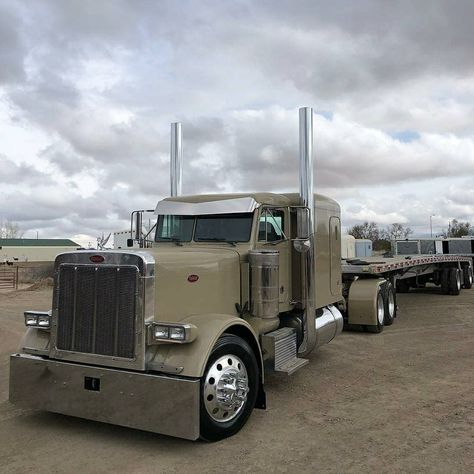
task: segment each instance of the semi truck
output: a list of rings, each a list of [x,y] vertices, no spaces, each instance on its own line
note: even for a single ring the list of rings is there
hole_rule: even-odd
[[[50,312],[26,311],[24,316],[27,329],[18,350],[10,359],[10,401],[19,405],[185,438],[215,441],[238,433],[255,408],[266,408],[265,377],[272,372],[293,373],[308,364],[308,354],[333,340],[348,323],[376,333],[392,322],[396,312],[395,281],[410,265],[394,269],[395,275],[373,263],[350,260],[342,264],[340,207],[334,200],[313,192],[313,109],[300,108],[299,193],[257,193],[181,196],[181,124],[172,124],[171,157],[171,196],[158,202],[153,233],[139,239],[140,247],[109,251],[84,250],[62,253],[56,257],[52,308]],[[431,262],[437,269],[451,275],[463,275],[459,260]],[[139,225],[141,210],[133,214]],[[448,279],[451,290],[458,283]]]

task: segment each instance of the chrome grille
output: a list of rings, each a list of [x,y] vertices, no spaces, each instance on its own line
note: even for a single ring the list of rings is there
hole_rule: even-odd
[[[132,359],[135,355],[135,322],[137,299],[138,277],[138,267],[131,265],[111,265],[61,264],[59,268],[56,300],[57,304],[57,338],[56,345],[58,350],[97,354],[108,356]]]

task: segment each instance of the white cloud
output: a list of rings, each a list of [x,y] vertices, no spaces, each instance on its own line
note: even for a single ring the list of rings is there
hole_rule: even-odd
[[[85,235],[84,240],[128,225],[128,213],[135,208],[154,207],[156,200],[168,194],[169,122],[183,121],[185,162],[183,185],[185,193],[263,190],[284,191],[297,189],[297,106],[313,105],[318,113],[315,122],[316,182],[319,189],[341,201],[346,226],[368,219],[381,223],[404,222],[423,233],[433,212],[439,226],[453,218],[474,221],[474,58],[472,54],[474,5],[470,0],[421,2],[323,1],[221,2],[145,2],[139,7],[127,1],[24,2],[4,1],[0,7],[0,166],[1,196],[0,215],[19,222],[24,231],[40,228],[45,236]]]

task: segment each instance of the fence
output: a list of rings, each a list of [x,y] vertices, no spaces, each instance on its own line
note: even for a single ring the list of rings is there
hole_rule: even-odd
[[[14,289],[18,289],[18,267],[13,268],[15,269],[9,270],[0,270],[0,289],[6,289],[10,288]]]

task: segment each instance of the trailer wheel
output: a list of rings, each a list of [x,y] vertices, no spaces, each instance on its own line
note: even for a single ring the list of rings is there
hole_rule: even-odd
[[[450,287],[449,282],[450,272],[451,268],[443,268],[441,271],[440,282],[441,290],[442,294],[450,294]]]
[[[384,327],[385,313],[385,305],[384,292],[383,288],[379,287],[377,297],[376,305],[376,309],[377,325],[366,325],[365,327],[368,332],[375,333],[381,333]]]
[[[384,309],[385,312],[384,317],[384,325],[387,326],[392,325],[396,316],[396,312],[397,310],[395,292],[393,286],[389,281],[385,286],[384,303],[385,304]]]
[[[473,275],[473,270],[471,266],[465,266],[463,269],[463,287],[466,289],[470,289],[472,286],[474,278]]]
[[[449,293],[452,295],[459,295],[461,290],[461,277],[460,270],[454,267],[449,269],[448,285],[449,289]]]
[[[233,435],[241,429],[249,417],[255,405],[258,391],[259,370],[255,355],[249,344],[243,339],[237,336],[229,334],[225,334],[219,338],[210,355],[201,383],[200,418],[200,437],[207,441],[216,441]]]

